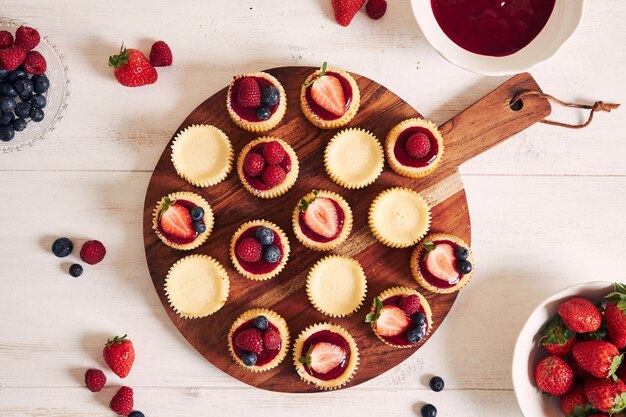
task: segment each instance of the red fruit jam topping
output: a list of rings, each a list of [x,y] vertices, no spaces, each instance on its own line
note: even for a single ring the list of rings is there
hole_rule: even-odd
[[[263,121],[257,117],[257,111],[258,107],[246,107],[240,104],[238,98],[243,78],[253,78],[257,83],[261,91],[266,87],[274,85],[271,82],[261,77],[242,77],[235,80],[233,87],[231,88],[230,101],[231,108],[243,119],[252,122],[258,122]],[[280,99],[274,106],[268,106],[271,114],[275,112],[280,103]]]
[[[190,238],[186,239],[175,236],[166,232],[161,225],[159,220],[157,223],[157,227],[161,235],[165,237],[169,241],[175,244],[188,244],[194,241],[198,235],[198,233],[194,232],[194,236]],[[187,200],[177,199],[175,204],[180,205],[184,207],[189,211],[191,211],[197,205]]]
[[[437,140],[429,130],[422,127],[414,126],[406,129],[399,135],[393,150],[396,160],[402,165],[416,168],[425,167],[431,164],[437,157],[439,150],[439,146]],[[428,151],[421,157],[413,157],[408,151],[408,149],[414,150],[409,142],[422,141],[424,135],[430,143]],[[421,139],[416,139],[417,136]]]
[[[262,366],[267,364],[273,360],[277,356],[281,349],[268,349],[264,343],[264,348],[262,352],[257,355],[257,361],[255,366]],[[239,334],[246,330],[255,328],[254,320],[250,320],[245,322],[234,331],[233,336],[233,342],[238,334]],[[233,343],[234,353],[241,359],[245,351],[242,350]],[[278,332],[278,328],[270,322],[268,320],[268,329],[262,332],[264,333],[269,331]]]
[[[281,257],[278,262],[272,263],[267,262],[262,258],[255,262],[250,262],[246,261],[240,257],[236,249],[235,254],[238,261],[242,268],[250,273],[259,275],[269,273],[276,269],[281,264],[284,254],[284,249],[280,237],[276,231],[273,231],[274,235],[274,240],[272,244],[278,247],[281,251]],[[261,226],[253,226],[242,233],[238,238],[235,244],[235,248],[238,248],[243,241],[248,238],[255,238],[256,232]]]
[[[505,56],[513,54],[528,45],[541,31],[549,20],[556,0],[431,0],[432,9],[436,20],[443,31],[454,43],[466,50],[477,54],[489,56]]]
[[[380,336],[389,342],[395,345],[403,346],[406,345],[416,345],[408,340],[405,333],[395,336]],[[400,308],[401,301],[406,296],[402,295],[394,295],[382,301],[383,306],[396,306]],[[427,322],[422,329],[425,336],[427,333]],[[421,304],[418,311],[425,314],[425,310]],[[411,322],[409,329],[415,326]]]
[[[301,211],[298,220],[299,226],[303,234],[308,238],[316,242],[325,243],[332,241],[338,237],[343,228],[345,218],[345,214],[342,208],[335,200],[325,197],[317,197],[315,201],[311,204],[309,206],[305,212]],[[317,200],[324,200],[326,204],[330,203],[334,209],[334,214],[320,212],[318,217],[313,211],[317,205],[314,205]],[[304,219],[305,216],[315,217],[309,220],[309,224],[316,224],[316,227],[322,227],[326,230],[335,230],[335,233],[329,236],[329,233],[321,234],[311,228]],[[324,225],[323,222],[333,222],[333,225]]]
[[[339,346],[345,353],[345,359],[332,369],[325,373],[319,373],[314,370],[310,369],[306,366],[303,367],[307,373],[318,379],[326,381],[340,377],[344,373],[349,362],[351,353],[350,346],[346,339],[339,334],[328,330],[321,330],[308,337],[303,344],[302,348],[303,356],[314,345],[324,342]]]
[[[335,120],[340,118],[341,116],[336,115],[321,107],[314,101],[311,95],[311,90],[312,84],[306,88],[305,96],[307,103],[309,107],[317,116],[323,120]],[[346,111],[350,106],[352,99],[353,93],[352,88],[349,81],[344,77],[338,73],[328,71],[326,74],[327,75],[333,76],[339,80],[343,88],[344,96],[346,103]]]
[[[463,276],[458,270],[456,258],[454,256],[454,250],[461,246],[454,242],[447,240],[438,240],[433,242],[436,246],[445,245],[451,247],[451,257],[449,261],[452,263],[452,267],[457,274],[453,277],[447,277],[443,279],[431,272],[428,267],[425,258],[425,251],[423,250],[418,254],[419,258],[418,263],[420,273],[428,283],[438,288],[446,289],[455,286]]]
[[[274,187],[264,183],[262,177],[252,177],[244,168],[244,177],[247,183],[253,188],[262,191],[266,191]],[[285,153],[284,159],[277,165],[283,169],[285,173],[289,173],[291,169],[291,159],[288,153]],[[265,143],[259,143],[252,148],[249,152],[252,153],[252,152],[262,154],[264,149]],[[268,167],[266,165],[266,170]]]

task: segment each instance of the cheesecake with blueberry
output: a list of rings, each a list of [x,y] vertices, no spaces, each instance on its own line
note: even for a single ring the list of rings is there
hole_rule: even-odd
[[[299,335],[294,345],[294,361],[297,372],[301,379],[308,383],[312,383],[321,389],[327,390],[340,388],[351,380],[359,365],[359,353],[356,343],[351,335],[341,326],[328,323],[318,323],[307,328]]]
[[[212,232],[214,221],[212,209],[206,200],[197,194],[190,192],[176,192],[162,198],[157,204],[153,213],[153,228],[156,234],[163,243],[175,249],[184,250],[190,250],[196,248],[205,242]]]
[[[245,312],[237,318],[231,327],[228,337],[228,346],[231,357],[240,366],[252,372],[263,372],[274,368],[282,362],[288,353],[290,338],[288,326],[283,317],[270,309],[253,309]]]
[[[254,220],[241,225],[232,238],[230,250],[231,259],[238,272],[245,277],[254,280],[266,280],[272,278],[281,272],[287,263],[290,251],[289,241],[283,231],[274,223],[264,220]]]
[[[290,145],[281,139],[270,137],[263,137],[252,141],[243,148],[239,157],[237,167],[239,178],[246,189],[252,194],[258,197],[270,199],[284,194],[294,185],[299,173],[299,163],[295,152]]]
[[[442,135],[435,124],[427,120],[419,118],[413,118],[404,121],[393,127],[386,138],[385,151],[389,165],[396,173],[408,177],[417,178],[426,176],[433,172],[441,163],[444,152],[444,145]]]
[[[322,129],[329,129],[338,128],[346,125],[353,120],[357,113],[360,105],[360,92],[356,82],[350,74],[342,70],[329,68],[325,62],[321,68],[310,75],[302,84],[300,98],[301,108],[306,118],[314,125]]]
[[[410,348],[421,344],[432,328],[432,312],[427,300],[418,292],[412,289],[404,287],[393,287],[386,290],[374,299],[371,311],[366,317],[365,321],[370,323],[375,334],[384,343],[391,346],[401,348]]]
[[[228,88],[226,105],[229,115],[235,124],[243,129],[253,132],[265,132],[277,126],[285,115],[287,106],[287,99],[284,88],[274,76],[264,72],[242,74],[234,77]]]
[[[330,191],[314,190],[303,197],[295,208],[292,217],[293,229],[297,238],[302,244],[311,249],[323,251],[334,249],[346,241],[352,229],[352,212],[347,202],[339,195]]]
[[[468,283],[473,273],[473,267],[474,259],[469,247],[461,238],[450,234],[434,233],[425,237],[414,249],[411,258],[411,272],[416,281],[425,289],[435,293],[450,293],[458,291]]]

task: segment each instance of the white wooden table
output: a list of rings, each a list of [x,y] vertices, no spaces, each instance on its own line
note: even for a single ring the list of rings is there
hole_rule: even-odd
[[[0,14],[21,19],[45,32],[62,50],[70,67],[73,97],[61,126],[36,147],[0,158],[0,417],[47,416],[109,416],[108,402],[121,382],[134,387],[136,407],[148,416],[346,416],[416,416],[424,401],[436,404],[440,417],[520,416],[509,377],[514,341],[528,314],[543,298],[570,284],[599,279],[626,280],[626,109],[599,115],[588,129],[574,131],[539,124],[461,167],[473,223],[473,247],[478,263],[474,281],[462,291],[448,319],[426,346],[400,366],[359,387],[318,395],[282,395],[250,388],[218,370],[193,350],[168,319],[153,288],[145,262],[142,235],[142,211],[145,188],[162,149],[185,116],[203,100],[227,84],[234,73],[285,65],[319,65],[323,60],[379,81],[440,124],[504,81],[461,71],[438,56],[423,39],[411,14],[408,0],[389,0],[388,14],[379,22],[370,21],[362,11],[346,29],[333,22],[330,0],[165,1],[149,0],[99,2],[3,0]],[[554,59],[532,72],[544,91],[570,101],[626,101],[626,25],[626,3],[614,0],[595,0],[586,3],[586,15],[577,34]],[[157,85],[129,90],[116,84],[106,60],[122,43],[147,51],[156,39],[166,40],[174,51],[174,66],[160,71]],[[107,337],[127,332],[136,344],[137,361],[128,379],[109,378],[109,387],[96,395],[86,390],[82,380],[86,367],[105,368],[100,351]],[[53,257],[48,247],[57,236],[104,241],[108,250],[107,258],[75,280],[67,274],[68,261]],[[426,382],[433,373],[445,377],[446,388],[441,394],[430,391]],[[556,116],[577,122],[583,114],[558,110]]]

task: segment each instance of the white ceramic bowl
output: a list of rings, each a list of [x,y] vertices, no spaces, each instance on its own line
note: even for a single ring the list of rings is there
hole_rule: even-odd
[[[557,313],[558,306],[566,300],[576,296],[583,296],[595,303],[601,300],[612,291],[613,286],[612,282],[598,281],[582,284],[578,284],[565,289],[543,301],[532,313],[519,334],[514,351],[512,365],[512,377],[514,389],[520,409],[526,417],[563,417],[559,402],[556,398],[544,396],[536,387],[534,381],[534,367],[544,357],[548,356],[545,350],[539,346],[537,335],[547,322],[551,318]]]
[[[411,0],[412,9],[418,24],[427,41],[444,58],[458,66],[485,75],[507,75],[526,71],[552,57],[575,32],[582,18],[584,0],[556,0],[554,9],[546,25],[536,38],[528,45],[519,51],[511,55],[502,57],[494,57],[475,54],[464,49],[453,42],[441,29],[434,16],[431,5],[431,0]]]

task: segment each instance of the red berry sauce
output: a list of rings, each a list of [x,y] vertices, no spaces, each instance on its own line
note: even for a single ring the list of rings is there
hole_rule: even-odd
[[[168,233],[163,229],[160,223],[160,216],[158,221],[157,226],[159,233],[163,236],[169,241],[175,244],[188,244],[194,241],[198,235],[196,232],[193,237],[186,239],[175,236]],[[175,203],[184,207],[189,211],[191,211],[197,205],[187,200],[177,199]]]
[[[245,351],[241,349],[235,345],[234,341],[238,335],[245,330],[255,328],[254,321],[253,319],[245,322],[234,331],[232,341],[233,339],[233,346],[235,355],[241,359]],[[267,364],[273,360],[277,356],[281,349],[268,350],[270,349],[264,349],[261,353],[256,355],[257,359],[255,366],[262,366]],[[263,333],[269,330],[274,330],[280,334],[278,328],[268,321],[268,329],[264,331],[260,331]]]
[[[338,365],[327,373],[321,374],[309,369],[305,364],[304,368],[307,373],[316,378],[324,381],[328,381],[340,377],[345,371],[350,360],[351,351],[348,341],[340,334],[327,330],[321,330],[308,337],[303,344],[302,349],[302,355],[304,356],[309,350],[312,345],[323,342],[331,343],[344,349],[345,353],[345,359]]]
[[[401,334],[396,336],[379,336],[391,343],[395,345],[402,346],[409,345],[413,346],[418,344],[411,343],[407,338],[405,334]],[[387,306],[390,305],[394,306],[399,307],[399,303],[403,296],[404,295],[394,295],[382,301],[383,306]],[[427,335],[428,322],[423,327],[424,337]],[[425,311],[422,304],[420,305],[419,312],[422,312],[425,316]],[[412,322],[407,330],[411,328],[416,327]],[[409,316],[409,321],[411,318]]]
[[[278,262],[272,263],[266,262],[262,257],[259,261],[253,262],[248,262],[238,256],[235,249],[235,255],[242,268],[251,273],[258,275],[270,273],[280,265],[284,256],[284,249],[279,235],[273,229],[274,236],[274,240],[272,244],[278,247],[281,251],[281,257]],[[256,236],[256,231],[262,226],[253,226],[242,233],[238,238],[235,244],[235,248],[237,248],[241,241],[246,238]]]
[[[247,183],[253,188],[257,190],[264,191],[270,190],[272,187],[269,186],[262,181],[262,175],[257,177],[253,177],[248,174],[245,169],[243,171],[244,177]],[[278,164],[285,172],[287,174],[291,171],[291,159],[289,153],[285,150],[285,157],[282,162]],[[254,152],[258,153],[262,155],[262,153],[265,143],[259,143],[253,147],[249,152]]]
[[[451,288],[458,284],[458,283],[464,275],[459,272],[457,279],[453,282],[449,282],[438,278],[432,274],[431,274],[426,265],[424,254],[424,249],[422,249],[418,255],[419,257],[418,261],[419,271],[422,276],[427,282],[435,287],[445,289]],[[435,244],[447,244],[451,245],[455,249],[461,247],[461,246],[452,241],[448,240],[437,240],[432,242]],[[458,273],[458,261],[455,260],[455,268]]]
[[[322,243],[326,243],[332,241],[338,237],[341,232],[343,228],[345,217],[344,211],[338,203],[332,199],[328,199],[331,200],[337,212],[337,219],[339,227],[337,233],[333,236],[329,238],[318,234],[308,227],[304,221],[303,214],[304,213],[300,212],[298,222],[302,233],[310,239],[314,241]],[[319,198],[327,198],[325,197],[316,197]]]
[[[528,45],[543,29],[551,16],[556,0],[430,0],[434,16],[444,33],[456,44],[466,50],[481,55],[500,57],[513,54]]]
[[[343,116],[338,116],[324,109],[315,103],[312,97],[310,92],[312,84],[306,89],[305,95],[307,103],[312,112],[316,114],[320,119],[325,120],[334,120],[338,119]],[[344,77],[338,73],[334,72],[326,72],[326,75],[330,75],[336,77],[340,81],[343,88],[344,94],[346,101],[346,111],[350,106],[353,94],[352,87],[349,81]]]
[[[406,129],[399,135],[393,150],[396,159],[401,165],[417,168],[425,167],[431,164],[437,157],[439,150],[439,145],[436,139],[430,130],[419,126],[414,126]],[[418,133],[422,133],[429,139],[431,147],[429,152],[423,158],[416,158],[408,154],[406,150],[406,143],[411,136]]]
[[[244,107],[240,105],[237,98],[239,94],[239,90],[241,85],[241,80],[245,77],[241,77],[236,79],[232,88],[231,87],[230,99],[231,107],[242,119],[252,122],[257,122],[264,121],[257,117],[256,111],[260,107],[266,107],[262,105],[258,107]],[[266,87],[274,85],[270,81],[262,77],[246,77],[255,79],[257,82],[261,91]],[[280,97],[279,100],[274,106],[267,106],[272,114],[276,111],[280,103]]]

